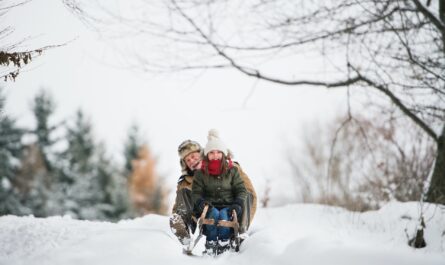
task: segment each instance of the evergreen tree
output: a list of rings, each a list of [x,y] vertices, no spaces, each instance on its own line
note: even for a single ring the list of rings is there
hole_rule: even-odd
[[[80,109],[76,114],[74,125],[68,126],[66,138],[68,143],[67,149],[63,152],[62,156],[65,162],[60,179],[60,183],[65,191],[66,198],[64,198],[65,210],[76,217],[84,219],[96,219],[96,214],[93,206],[101,200],[103,193],[96,175],[94,164],[94,155],[95,145],[92,132],[92,126],[89,120],[85,118],[83,113]]]
[[[41,151],[44,159],[45,165],[51,171],[51,164],[49,160],[51,154],[49,149],[55,142],[51,139],[51,135],[53,131],[58,127],[49,125],[50,116],[54,114],[55,104],[51,96],[45,90],[41,90],[36,96],[33,103],[32,108],[33,113],[37,123],[36,127],[34,132],[37,137],[37,144]]]
[[[125,143],[124,149],[125,165],[124,170],[124,174],[125,176],[129,176],[133,170],[132,161],[133,161],[138,158],[138,153],[141,147],[145,144],[140,135],[139,128],[137,124],[133,124],[129,129],[127,139]]]
[[[18,215],[31,214],[41,217],[56,215],[70,214],[74,217],[84,219],[116,220],[123,217],[134,217],[130,205],[127,179],[107,155],[105,148],[102,144],[96,144],[93,136],[92,125],[81,110],[76,113],[75,118],[66,128],[65,138],[67,145],[66,149],[58,153],[53,150],[55,142],[53,135],[58,126],[50,126],[51,115],[54,111],[55,104],[46,91],[40,91],[33,101],[32,110],[36,119],[36,128],[29,131],[36,136],[36,141],[26,146],[22,145],[21,138],[26,131],[15,126],[15,120],[7,116],[4,110],[6,100],[0,88],[0,215],[7,214],[14,214]],[[131,133],[134,146],[138,141],[138,128],[134,126]],[[131,155],[130,146],[127,150]]]
[[[24,147],[24,154],[21,161],[22,165],[17,177],[17,185],[23,204],[27,207],[28,211],[36,216],[48,216],[48,204],[53,196],[53,191],[54,187],[52,187],[55,177],[55,169],[53,169],[53,164],[55,160],[54,153],[51,149],[55,142],[52,138],[52,134],[56,130],[57,126],[50,126],[50,121],[51,117],[54,113],[55,108],[55,104],[51,96],[45,90],[41,90],[35,97],[31,107],[36,123],[36,128],[31,131],[36,137],[36,142]]]
[[[67,134],[68,148],[66,153],[66,157],[68,161],[71,168],[80,173],[85,173],[89,172],[93,169],[93,165],[92,160],[94,154],[95,144],[93,139],[92,128],[91,122],[87,119],[82,111],[78,110],[76,114],[75,122],[73,126],[68,128]]]
[[[0,87],[0,215],[11,214],[20,214],[22,210],[22,207],[19,196],[15,187],[15,178],[18,168],[20,165],[19,161],[22,151],[23,145],[22,147],[21,139],[23,135],[23,130],[17,127],[15,120],[8,116],[5,110],[6,97],[3,95],[3,91]]]
[[[119,172],[119,170],[113,164],[111,159],[107,157],[104,146],[100,144],[97,150],[97,177],[104,194],[103,195],[99,210],[106,219],[117,220],[123,217],[132,217],[135,215],[132,210],[130,205],[127,178]]]
[[[51,193],[51,175],[47,169],[43,154],[37,144],[34,143],[24,147],[20,169],[15,178],[16,178],[15,185],[20,195],[21,201],[25,207],[25,210],[20,213],[24,214],[32,214],[38,217],[44,217],[48,215],[47,208],[48,199]]]
[[[66,167],[64,170],[64,177],[61,182],[67,195],[64,199],[66,203],[66,212],[70,213],[76,217],[82,219],[116,220],[122,217],[129,217],[133,216],[130,207],[127,183],[125,178],[113,164],[112,160],[106,155],[106,151],[103,144],[96,144],[93,137],[92,129],[92,125],[89,120],[85,118],[83,112],[79,110],[76,115],[75,123],[67,129],[67,136],[68,146],[62,157],[66,162]]]

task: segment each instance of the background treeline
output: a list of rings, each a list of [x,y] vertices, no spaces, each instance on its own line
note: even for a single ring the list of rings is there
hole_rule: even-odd
[[[436,152],[434,142],[417,127],[398,114],[397,110],[392,114],[390,119],[383,119],[379,116],[371,114],[369,107],[367,115],[357,115],[350,117],[339,116],[327,123],[306,125],[302,139],[301,153],[295,153],[291,147],[288,152],[289,162],[293,171],[295,189],[300,196],[299,200],[308,203],[319,203],[339,206],[356,211],[364,211],[376,209],[391,201],[424,201],[431,177],[432,169]]]
[[[41,90],[34,98],[30,106],[35,122],[34,128],[23,128],[17,125],[17,120],[9,115],[5,108],[6,98],[4,91],[0,89],[0,215],[12,214],[17,215],[33,215],[39,217],[70,214],[73,218],[95,220],[116,220],[152,212],[166,213],[166,192],[162,190],[161,180],[156,173],[155,166],[156,162],[149,150],[148,146],[142,139],[137,125],[133,125],[128,131],[128,135],[123,145],[124,166],[119,167],[107,153],[105,145],[95,139],[92,124],[88,117],[82,110],[78,110],[72,117],[58,122],[53,119],[56,104],[48,92]]]

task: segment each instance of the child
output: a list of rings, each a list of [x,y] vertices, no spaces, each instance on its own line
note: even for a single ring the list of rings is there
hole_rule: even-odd
[[[194,207],[194,214],[199,217],[206,205],[210,205],[206,217],[215,220],[215,225],[206,225],[204,230],[206,237],[206,254],[211,255],[217,255],[222,253],[230,248],[229,242],[231,235],[231,229],[227,227],[217,227],[218,220],[229,220],[232,216],[232,211],[235,210],[237,216],[242,216],[244,203],[247,193],[244,183],[236,167],[234,167],[230,158],[228,158],[228,150],[224,143],[220,140],[216,130],[209,130],[208,141],[204,149],[204,158],[202,162],[201,169],[195,171],[192,189],[192,199]]]

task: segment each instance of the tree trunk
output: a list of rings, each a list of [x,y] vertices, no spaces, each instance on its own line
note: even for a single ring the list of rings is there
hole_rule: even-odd
[[[439,16],[442,22],[445,22],[445,0],[440,0],[439,3]]]
[[[445,204],[445,124],[440,135],[437,142],[437,154],[433,172],[429,188],[427,193],[426,200],[428,202],[441,204]]]
[[[423,216],[423,213],[420,218],[420,227],[417,228],[416,234],[413,238],[409,240],[408,244],[413,247],[416,248],[423,248],[427,246],[426,242],[424,238],[424,230],[426,227]]]

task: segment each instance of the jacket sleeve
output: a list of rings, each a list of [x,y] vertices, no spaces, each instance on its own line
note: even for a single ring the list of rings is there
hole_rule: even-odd
[[[245,173],[241,167],[238,162],[234,162],[234,167],[237,168],[241,178],[243,181],[245,185],[247,192],[252,194],[256,201],[257,194],[256,196],[256,192],[250,179],[246,173]]]
[[[196,206],[197,202],[202,200],[203,196],[204,189],[203,180],[203,175],[200,171],[196,171],[194,175],[194,178],[192,188],[192,201],[194,206]]]
[[[176,188],[176,196],[174,204],[172,210],[172,214],[179,212],[178,211],[178,192],[183,189],[189,189],[191,190],[192,183],[188,180],[189,176],[185,175],[181,175],[178,181]]]
[[[177,211],[177,209],[178,199],[177,194],[175,200],[172,210],[172,214],[176,213]],[[178,184],[176,189],[176,195],[178,191],[179,190],[180,184]]]
[[[249,203],[250,207],[250,220],[253,220],[253,218],[256,212],[257,204],[257,195],[252,182],[248,176],[242,168],[238,162],[234,162],[234,168],[235,166],[238,170],[242,179],[244,182],[248,195],[252,196],[251,202]]]
[[[241,177],[240,176],[239,172],[236,168],[232,168],[233,172],[232,185],[232,190],[234,195],[235,201],[240,202],[244,202],[247,196],[247,191],[244,183]]]

